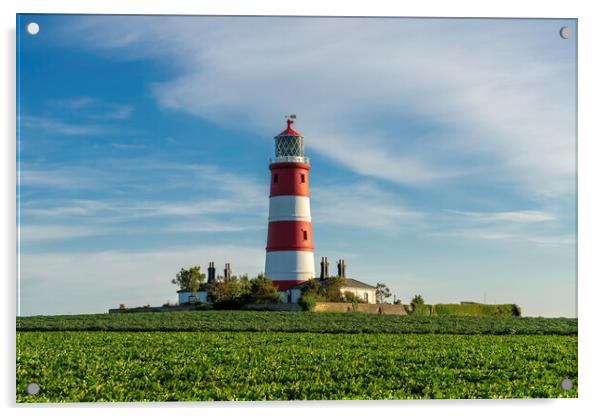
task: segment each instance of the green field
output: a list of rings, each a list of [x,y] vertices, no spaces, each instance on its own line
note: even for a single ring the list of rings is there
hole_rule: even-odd
[[[577,335],[577,320],[564,318],[478,317],[453,317],[407,316],[383,315],[356,313],[306,313],[239,311],[196,311],[198,312],[140,313],[52,316],[23,317],[17,319],[17,329],[21,331],[95,331],[99,330],[118,331],[234,331],[344,333],[390,333],[394,334],[411,333],[472,334],[510,334]]]
[[[516,318],[472,318],[385,316],[358,314],[343,314],[211,311],[201,312],[96,315],[19,318],[17,322],[17,402],[229,400],[291,400],[354,399],[560,397],[577,397],[577,321],[573,319]],[[34,397],[25,395],[25,386],[32,381],[40,385],[40,393]],[[560,390],[559,381],[570,378],[575,386],[569,391]]]

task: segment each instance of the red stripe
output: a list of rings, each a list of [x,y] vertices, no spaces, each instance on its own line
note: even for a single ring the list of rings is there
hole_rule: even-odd
[[[305,282],[304,280],[272,280],[272,281],[274,285],[277,289],[279,291],[285,291],[292,287],[293,287]]]
[[[311,222],[305,221],[278,221],[274,222],[270,222],[268,226],[268,240],[266,250],[268,251],[313,251],[312,234]]]
[[[270,165],[271,179],[270,196],[294,195],[299,196],[309,196],[309,189],[308,185],[309,181],[309,164],[295,163],[275,163]]]
[[[309,170],[310,166],[310,164],[308,163],[294,162],[275,162],[277,163],[272,163],[270,164],[270,168],[276,168],[295,167]]]

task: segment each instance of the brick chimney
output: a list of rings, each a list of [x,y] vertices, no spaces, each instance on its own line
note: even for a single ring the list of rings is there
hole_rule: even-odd
[[[324,279],[328,278],[328,265],[329,265],[327,257],[322,257],[321,260],[321,265],[320,280],[324,280]]]
[[[215,270],[214,262],[209,262],[208,273],[208,283],[214,283],[215,281],[215,274],[216,268]]]
[[[343,259],[339,259],[337,263],[337,276],[340,277],[346,278],[346,267],[345,263]]]

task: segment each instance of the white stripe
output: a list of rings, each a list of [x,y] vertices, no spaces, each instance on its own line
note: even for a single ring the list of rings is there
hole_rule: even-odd
[[[309,197],[303,196],[285,195],[287,196],[274,196],[270,198],[269,215],[269,221],[311,221],[310,206]]]
[[[314,260],[314,253],[311,251],[272,251],[266,253],[265,275],[273,280],[307,280],[315,277]]]

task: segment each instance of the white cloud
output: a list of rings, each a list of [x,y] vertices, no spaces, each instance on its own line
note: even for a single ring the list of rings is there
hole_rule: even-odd
[[[460,215],[466,218],[481,222],[511,222],[526,223],[552,221],[557,219],[554,214],[546,212],[534,210],[508,211],[504,212],[474,212],[462,211],[448,210],[448,212]]]
[[[92,105],[97,101],[94,98],[86,96],[82,96],[78,97],[73,97],[68,99],[52,100],[48,102],[51,107],[67,109],[72,110],[78,110],[90,107]]]
[[[194,223],[177,223],[167,228],[165,231],[181,233],[233,233],[261,229],[267,229],[267,223],[260,226],[255,226],[247,224],[239,225],[217,221],[211,222],[204,221],[201,223],[196,222]]]
[[[496,20],[388,19],[195,18],[94,17],[81,19],[67,35],[93,39],[88,43],[121,59],[158,58],[180,73],[171,80],[155,84],[154,91],[160,104],[168,109],[184,111],[221,124],[254,130],[268,137],[275,132],[274,121],[291,112],[298,113],[308,146],[361,174],[387,179],[399,183],[416,185],[477,174],[479,179],[510,181],[529,192],[541,195],[554,195],[574,192],[575,156],[574,129],[574,56],[566,50],[572,45],[557,37],[557,22]],[[418,130],[405,130],[406,123],[419,123]]]
[[[28,164],[22,169],[20,215],[23,244],[51,242],[100,235],[121,236],[126,226],[129,233],[190,233],[245,232],[267,226],[268,190],[251,177],[223,170],[215,166],[197,164],[175,165],[147,160],[143,162],[123,161],[112,169],[93,169],[75,165],[42,169],[36,164]],[[186,194],[177,198],[165,197],[173,194],[173,189],[186,188]],[[36,190],[41,189],[50,194],[44,198],[34,197]],[[109,160],[98,164],[104,167],[113,166]],[[94,198],[89,197],[91,191],[98,195]],[[52,191],[61,191],[56,197]],[[152,221],[153,227],[147,226]]]
[[[160,305],[168,300],[175,301],[177,288],[169,282],[180,268],[199,265],[204,269],[209,261],[214,261],[219,269],[225,262],[231,262],[234,274],[247,272],[251,277],[262,271],[265,254],[264,249],[237,245],[201,245],[197,246],[171,247],[154,251],[113,251],[57,253],[21,253],[20,288],[20,306],[22,315],[43,314],[81,313],[104,312],[123,303],[129,306],[141,306],[145,304]]]
[[[418,226],[421,219],[427,214],[407,208],[394,193],[388,192],[368,183],[357,183],[353,185],[341,185],[321,186],[312,188],[312,212],[313,222],[317,224],[331,224],[342,225],[353,228],[374,230],[389,233],[396,233],[405,228],[414,228]]]
[[[446,210],[444,215],[439,216],[440,229],[434,228],[432,235],[439,236],[494,241],[511,240],[515,242],[522,242],[542,246],[557,246],[574,245],[576,240],[569,226],[558,221],[558,215],[553,212],[534,210],[528,210],[493,212],[481,212],[450,210]]]
[[[33,242],[43,242],[59,240],[65,240],[75,238],[108,233],[109,231],[106,229],[95,227],[74,226],[62,225],[19,225],[20,238],[22,244],[27,244]]]
[[[90,118],[94,119],[117,120],[123,120],[128,119],[132,115],[134,110],[133,106],[129,105],[112,105],[111,107],[103,112],[98,113],[89,115]]]
[[[51,108],[63,110],[68,110],[73,114],[90,118],[91,119],[118,120],[123,120],[129,118],[132,114],[135,108],[131,105],[114,103],[87,96],[50,100],[48,103]]]
[[[532,244],[539,246],[553,247],[564,246],[575,246],[576,240],[574,236],[569,234],[559,234],[547,235],[541,233],[537,234],[537,231],[520,229],[511,230],[503,228],[459,228],[446,231],[435,232],[431,235],[447,237],[458,237],[475,240],[506,241],[511,241]]]
[[[50,132],[53,134],[72,136],[78,136],[97,135],[107,131],[106,127],[95,125],[91,125],[79,123],[70,123],[47,117],[21,116],[18,121],[21,128],[28,128],[45,133]]]
[[[88,170],[76,168],[72,169],[58,168],[45,168],[47,169],[25,167],[27,165],[22,165],[19,174],[19,185],[22,187],[39,187],[61,189],[76,189],[95,185],[86,174],[90,172]]]

